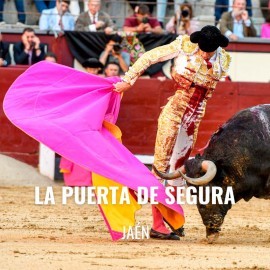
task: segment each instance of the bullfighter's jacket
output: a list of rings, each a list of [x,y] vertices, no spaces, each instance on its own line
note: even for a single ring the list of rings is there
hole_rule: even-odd
[[[196,141],[199,125],[204,114],[206,105],[208,98],[212,96],[212,93],[221,77],[226,76],[231,60],[230,55],[223,49],[219,47],[216,51],[211,67],[207,67],[207,62],[201,57],[198,45],[191,42],[188,35],[180,36],[174,41],[167,45],[159,47],[147,52],[140,58],[135,63],[128,71],[123,78],[124,81],[132,85],[137,79],[150,65],[174,58],[174,62],[171,72],[172,77],[175,82],[175,92],[161,112],[158,123],[158,129],[155,147],[155,156],[154,165],[159,171],[166,172],[168,169],[173,170],[181,166],[188,157],[192,150]]]

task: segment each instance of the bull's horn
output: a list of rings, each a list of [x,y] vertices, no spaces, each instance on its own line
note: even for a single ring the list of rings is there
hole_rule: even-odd
[[[215,163],[211,161],[207,160],[206,160],[202,162],[202,166],[201,166],[203,171],[206,172],[202,177],[196,178],[191,178],[185,175],[179,170],[179,172],[184,179],[188,182],[194,185],[204,185],[208,183],[215,177],[217,170]]]
[[[153,166],[153,169],[156,174],[163,179],[170,180],[176,179],[177,178],[181,176],[185,173],[185,170],[184,165],[182,166],[178,169],[173,172],[169,173],[163,173],[159,171],[154,167],[156,166]]]
[[[215,177],[217,169],[215,163],[211,161],[207,160],[206,160],[202,162],[202,170],[207,173],[205,173],[202,177],[196,178],[191,178],[185,175],[186,171],[184,165],[182,166],[178,169],[173,172],[169,173],[163,173],[159,171],[153,165],[153,169],[158,176],[164,179],[171,180],[175,179],[179,177],[183,177],[186,181],[194,185],[204,185],[208,183]]]

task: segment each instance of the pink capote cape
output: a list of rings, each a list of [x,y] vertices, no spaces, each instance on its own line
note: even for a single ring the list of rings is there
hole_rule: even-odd
[[[117,119],[120,106],[120,94],[113,91],[113,83],[119,82],[119,77],[104,78],[78,71],[72,68],[48,62],[42,61],[32,66],[17,78],[6,94],[3,105],[5,114],[13,124],[38,141],[46,145],[60,155],[89,170],[130,188],[136,192],[139,186],[150,188],[154,186],[158,187],[156,200],[161,204],[161,209],[167,221],[171,216],[175,220],[171,224],[174,228],[182,226],[184,222],[183,211],[180,205],[174,204],[168,205],[165,200],[166,196],[164,188],[144,165],[124,146],[114,138],[110,132],[102,126],[103,119],[115,124]],[[110,229],[109,221],[104,217],[114,240],[123,237],[121,232],[114,234]]]

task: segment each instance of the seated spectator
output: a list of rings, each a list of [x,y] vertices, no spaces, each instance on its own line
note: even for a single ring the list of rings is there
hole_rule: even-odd
[[[233,1],[234,0],[216,0],[215,3],[215,14],[216,24],[218,23],[221,17],[221,16],[224,12],[228,12],[232,11]],[[252,16],[252,2],[251,0],[247,0],[246,2],[247,8],[248,13],[251,18]]]
[[[261,29],[261,37],[264,38],[270,38],[270,12],[269,10],[268,17],[266,17],[265,23],[262,24]]]
[[[144,1],[148,3],[147,5],[149,8],[150,13],[152,14],[154,10],[154,6],[159,5],[159,2],[162,0],[151,0],[147,1]],[[132,9],[134,10],[139,6],[142,1],[136,0],[131,0],[129,1],[128,1]],[[166,6],[165,4],[165,8],[166,10]]]
[[[193,17],[193,12],[192,7],[188,2],[184,2],[180,7],[180,8],[176,14],[172,17],[166,25],[166,30],[171,33],[182,35],[186,34],[189,35],[194,32],[200,30],[200,25],[199,21],[194,18]]]
[[[100,10],[101,5],[101,1],[99,0],[89,0],[88,5],[88,11],[84,12],[80,14],[76,22],[75,29],[77,31],[86,31],[95,32],[99,31],[99,32],[103,31],[107,34],[111,34],[115,29],[116,31],[116,27],[108,14]]]
[[[98,59],[94,58],[88,58],[87,60],[82,63],[82,65],[88,73],[96,75],[101,74],[104,66]]]
[[[137,10],[135,8],[135,12],[133,16],[126,18],[123,26],[123,30],[126,32],[148,33],[152,33],[159,34],[163,33],[163,29],[162,29],[160,24],[157,19],[150,16],[150,14],[149,9],[147,5],[140,5]]]
[[[24,7],[24,1],[20,0],[15,0],[15,5],[17,10],[18,22],[24,24],[26,19]],[[3,21],[3,16],[4,4],[5,0],[0,0],[0,24],[1,24],[5,23]],[[1,23],[2,22],[4,23]]]
[[[104,73],[105,77],[109,77],[118,76],[120,75],[120,67],[118,63],[114,62],[110,62],[105,66]]]
[[[56,7],[55,7],[51,9],[47,9],[43,10],[39,21],[39,26],[40,30],[50,30],[59,31],[70,30],[74,30],[74,26],[75,22],[73,16],[68,12],[70,1],[71,0],[57,0],[56,3]]]
[[[39,13],[42,13],[43,10],[48,9],[54,8],[56,5],[56,0],[34,0],[36,7]]]
[[[267,18],[268,14],[270,11],[270,0],[261,0],[259,1],[260,3],[261,11],[264,18],[265,19]]]
[[[8,43],[3,41],[2,39],[2,35],[0,31],[0,67],[5,67],[9,65],[10,65],[11,61],[11,59],[9,51],[9,45]]]
[[[44,60],[55,63],[57,63],[57,56],[52,52],[47,52],[45,56]]]
[[[35,34],[34,29],[30,28],[25,28],[23,31],[21,39],[22,39],[22,41],[15,44],[13,49],[14,51],[14,59],[16,64],[27,65],[35,64],[36,63],[44,59],[45,54],[44,49],[44,45],[40,44],[40,40],[39,39]]]
[[[118,63],[121,68],[121,72],[123,73],[127,71],[130,65],[130,57],[129,53],[122,51],[122,47],[121,45],[122,39],[119,35],[115,35],[111,37],[109,41],[106,45],[105,49],[101,54],[99,60],[104,66],[108,63],[110,62],[114,62]]]
[[[231,12],[227,12],[223,13],[220,22],[220,32],[231,40],[237,40],[238,38],[251,37],[255,37],[256,35],[256,30],[251,19],[249,17],[248,13],[246,9],[246,1],[244,0],[234,0],[233,5],[233,9]]]

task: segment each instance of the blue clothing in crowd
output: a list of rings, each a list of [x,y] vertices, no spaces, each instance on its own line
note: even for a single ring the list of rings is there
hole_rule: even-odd
[[[70,30],[74,30],[75,22],[74,18],[69,12],[65,12],[63,16],[59,15],[56,6],[55,8],[43,10],[39,22],[39,26],[40,30],[57,31],[66,30],[64,31]],[[60,24],[60,20],[61,18],[62,22]]]
[[[25,23],[26,18],[25,14],[24,5],[24,1],[20,0],[15,0],[15,4],[18,14],[18,21],[22,23]],[[4,4],[5,0],[0,0],[0,22],[3,21],[3,14]]]

